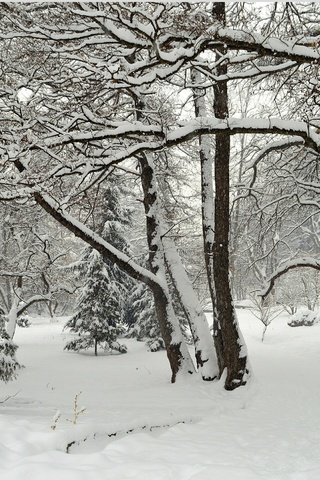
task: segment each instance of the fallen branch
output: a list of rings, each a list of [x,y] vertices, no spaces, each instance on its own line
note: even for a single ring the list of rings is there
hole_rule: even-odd
[[[152,431],[156,429],[169,428],[175,426],[179,424],[188,424],[193,423],[192,419],[188,420],[182,420],[172,424],[156,425],[146,425],[139,427],[134,427],[127,430],[120,430],[115,432],[109,433],[96,433],[90,434],[83,438],[79,440],[75,440],[68,443],[65,449],[65,453],[69,454],[72,447],[77,446],[89,440],[95,440],[99,436],[105,436],[110,438],[113,437],[117,437],[122,435],[126,435],[134,433],[138,433],[144,431]]]
[[[8,401],[8,400],[13,398],[17,396],[20,392],[21,391],[16,392],[15,394],[6,396],[3,400],[0,400],[0,404],[2,404]]]

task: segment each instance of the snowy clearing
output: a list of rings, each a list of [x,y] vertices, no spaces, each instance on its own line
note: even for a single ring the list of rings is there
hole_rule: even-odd
[[[18,358],[26,367],[15,381],[1,387],[1,399],[16,394],[1,405],[0,479],[15,480],[32,476],[33,480],[54,480],[58,477],[64,480],[114,480],[144,479],[157,480],[258,480],[318,480],[320,475],[320,387],[317,379],[320,367],[320,326],[293,328],[287,327],[288,316],[278,317],[268,328],[264,343],[261,343],[262,326],[248,310],[239,310],[240,323],[248,346],[254,376],[249,385],[232,392],[223,391],[223,383],[205,383],[196,378],[173,385],[169,383],[170,373],[164,352],[149,353],[143,343],[127,340],[128,354],[96,357],[91,355],[63,352],[63,346],[69,334],[61,331],[65,318],[56,323],[34,320],[31,328],[18,328],[16,341],[19,345]],[[73,425],[75,395],[81,393],[78,397],[78,411],[83,405],[86,409]],[[107,436],[118,432],[117,436]]]

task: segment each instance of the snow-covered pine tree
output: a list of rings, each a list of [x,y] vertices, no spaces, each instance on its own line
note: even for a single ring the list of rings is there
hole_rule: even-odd
[[[98,352],[98,346],[107,351],[114,350],[124,354],[127,350],[126,346],[116,341],[124,331],[122,320],[123,312],[123,306],[130,282],[128,278],[118,267],[102,257],[99,253],[91,249],[86,249],[81,263],[79,267],[79,276],[85,281],[80,295],[77,313],[67,322],[65,328],[70,328],[71,332],[79,335],[67,343],[64,349],[78,351],[93,347],[96,356]],[[98,219],[102,219],[99,223],[103,238],[117,248],[127,253],[129,248],[123,230],[130,222],[130,210],[120,205],[121,188],[117,184],[117,175],[111,175],[103,194],[103,201],[97,215]]]
[[[161,334],[159,324],[157,320],[152,292],[143,284],[135,284],[132,288],[129,298],[128,305],[130,305],[130,316],[132,323],[128,330],[127,337],[135,338],[139,341],[145,341],[150,351],[154,352],[165,348],[165,346]]]
[[[22,368],[22,367],[15,358],[15,354],[18,347],[10,338],[5,328],[5,321],[3,316],[1,314],[0,319],[0,380],[6,382],[15,379],[17,375],[17,371]]]

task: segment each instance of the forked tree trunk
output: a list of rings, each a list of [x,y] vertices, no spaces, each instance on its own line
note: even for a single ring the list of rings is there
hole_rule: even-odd
[[[147,235],[149,250],[149,260],[151,271],[162,276],[162,280],[166,282],[166,264],[172,267],[169,272],[175,282],[176,290],[183,305],[186,301],[180,285],[181,275],[179,281],[175,273],[178,267],[178,252],[172,250],[173,245],[168,245],[168,241],[162,237],[163,229],[162,211],[159,197],[157,180],[154,168],[152,155],[143,154],[138,158],[141,170],[141,179],[144,196],[144,206],[146,215]],[[174,311],[168,287],[166,292],[161,292],[157,289],[153,290],[156,311],[163,339],[165,343],[168,357],[173,372],[172,381],[174,383],[176,375],[180,369],[192,373],[193,365],[177,318]],[[209,339],[203,343],[205,325],[198,322],[200,318],[194,318],[195,311],[186,306],[185,312],[195,340],[196,360],[204,379],[211,380],[216,377],[217,372],[215,367],[214,352],[210,352]],[[136,116],[138,120],[143,120],[144,116],[145,105],[142,98],[135,97]],[[191,297],[188,304],[191,304]]]
[[[153,159],[151,155],[144,155],[140,157],[141,176],[144,193],[144,203],[146,215],[147,229],[147,234],[149,246],[149,259],[152,271],[156,274],[161,270],[164,280],[166,267],[174,284],[184,312],[192,333],[194,341],[196,362],[203,379],[210,381],[218,377],[218,371],[213,341],[211,337],[207,322],[199,302],[186,273],[180,257],[173,241],[163,235],[163,224],[161,214],[161,207],[157,192],[158,190],[156,177],[153,165]],[[157,315],[163,316],[163,312],[167,310],[167,315],[171,318],[182,337],[183,344],[185,344],[180,327],[172,306],[170,295],[167,296],[167,300],[154,292]],[[161,308],[160,298],[163,303]]]
[[[229,240],[230,182],[229,174],[230,152],[230,136],[226,133],[217,133],[214,162],[215,168],[215,194],[214,227],[215,237],[213,247],[213,269],[218,320],[221,329],[223,345],[224,366],[227,370],[225,384],[226,390],[232,390],[246,383],[248,374],[246,348],[239,329],[235,310],[233,304],[229,279]],[[215,118],[228,118],[228,98],[227,81],[214,84],[214,108]],[[214,2],[212,11],[214,19],[225,25],[225,4],[221,2]],[[227,74],[226,63],[220,63],[217,67],[217,76]],[[222,45],[217,49],[217,60],[227,53],[226,47]]]
[[[163,230],[159,200],[157,193],[157,182],[151,155],[144,155],[140,157],[141,176],[144,193],[144,202],[147,226],[147,234],[149,246],[149,259],[152,272],[156,274],[161,271],[164,280],[166,266],[174,284],[192,333],[195,345],[195,352],[196,362],[203,379],[209,381],[217,378],[218,372],[213,343],[205,316],[183,266],[181,260],[173,241],[162,236]],[[185,344],[178,321],[173,310],[170,294],[163,296],[153,290],[157,314],[160,324],[164,322],[163,313],[167,312],[170,322],[174,322],[175,330],[179,330],[182,340],[181,344]],[[183,350],[187,350],[184,345]],[[174,352],[177,353],[175,346]],[[166,346],[166,340],[163,336]]]

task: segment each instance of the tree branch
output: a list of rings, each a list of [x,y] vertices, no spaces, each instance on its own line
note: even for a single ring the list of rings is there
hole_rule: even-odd
[[[320,271],[320,262],[310,257],[311,258],[298,258],[287,262],[282,266],[280,266],[277,270],[272,273],[266,281],[266,285],[264,289],[263,289],[257,294],[264,300],[271,291],[274,286],[276,280],[291,270],[297,268],[306,267],[313,268]]]

